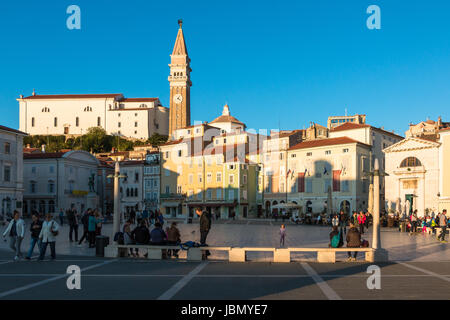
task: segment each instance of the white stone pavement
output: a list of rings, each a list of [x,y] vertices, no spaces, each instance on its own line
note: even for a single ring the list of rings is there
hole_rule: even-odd
[[[282,222],[272,222],[261,220],[252,220],[250,221],[213,221],[211,230],[208,236],[207,243],[211,246],[227,246],[268,247],[279,247],[279,228]],[[406,233],[399,233],[396,228],[382,228],[381,236],[382,246],[389,251],[389,259],[393,261],[450,261],[450,243],[441,243],[437,241],[434,235],[418,234],[410,236]],[[329,242],[329,233],[331,228],[327,226],[301,225],[287,224],[287,231],[285,247],[327,247]],[[89,249],[86,244],[79,248],[76,243],[70,243],[68,237],[69,226],[65,224],[61,229],[57,242],[57,254],[68,255],[95,256],[95,249]],[[198,221],[194,220],[194,224],[185,224],[181,221],[177,222],[181,233],[182,241],[192,240],[198,242],[200,237]],[[271,253],[249,253],[249,260],[271,261]],[[292,254],[293,260],[314,260],[314,254],[299,254]],[[26,235],[22,245],[24,255],[28,249],[30,239],[28,230],[29,220],[27,224]],[[105,224],[102,231],[103,235],[111,236],[112,230],[112,224]],[[225,253],[213,252],[211,258],[226,259]],[[362,237],[371,243],[372,235],[369,229]],[[8,249],[8,243],[2,240],[0,244],[0,249]],[[345,257],[345,253],[336,255],[338,259]],[[1,234],[6,227],[0,226]],[[79,236],[81,237],[82,229],[80,225]],[[36,248],[34,256],[38,253]],[[181,257],[185,256],[182,252]]]

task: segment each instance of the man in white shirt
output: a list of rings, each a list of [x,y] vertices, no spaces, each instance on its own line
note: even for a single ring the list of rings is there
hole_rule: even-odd
[[[24,237],[25,225],[24,220],[20,218],[20,213],[15,209],[13,219],[9,222],[8,226],[3,234],[4,239],[8,234],[10,241],[10,248],[15,252],[15,256],[14,260],[17,261],[22,257],[21,248],[21,244]]]

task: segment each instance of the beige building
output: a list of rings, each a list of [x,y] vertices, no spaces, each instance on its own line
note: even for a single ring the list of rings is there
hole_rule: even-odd
[[[32,135],[81,135],[86,133],[90,127],[101,127],[109,134],[132,138],[145,140],[155,133],[163,135],[168,135],[169,110],[162,106],[158,98],[126,98],[121,94],[105,94],[39,95],[34,93],[26,98],[22,96],[18,99],[20,111],[20,130]]]
[[[286,174],[288,195],[286,200],[300,205],[305,213],[323,213],[327,210],[328,188],[332,188],[332,211],[338,213],[340,209],[349,214],[352,210],[366,210],[368,206],[369,179],[364,174],[368,169],[368,159],[370,158],[371,146],[348,137],[338,137],[301,142],[289,148],[287,154],[287,170]]]

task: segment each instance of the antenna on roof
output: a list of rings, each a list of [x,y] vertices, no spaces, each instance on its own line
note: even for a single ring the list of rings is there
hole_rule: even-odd
[[[347,108],[345,108],[345,115],[347,118]]]

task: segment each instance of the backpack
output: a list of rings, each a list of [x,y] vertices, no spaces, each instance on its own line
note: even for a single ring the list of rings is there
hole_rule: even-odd
[[[332,240],[331,241],[331,247],[335,248],[339,248],[341,243],[341,231],[339,231],[339,233],[337,235],[333,236]]]
[[[114,242],[115,240],[118,244],[123,245],[124,243],[124,236],[123,232],[117,232],[114,237]]]
[[[188,250],[193,247],[200,247],[200,244],[193,241],[187,241],[187,242],[180,244],[181,249],[184,250]]]

